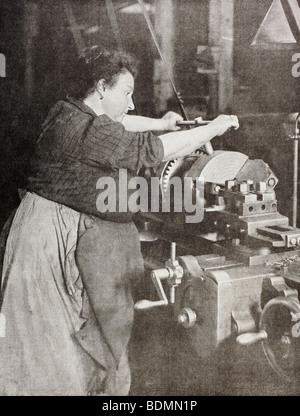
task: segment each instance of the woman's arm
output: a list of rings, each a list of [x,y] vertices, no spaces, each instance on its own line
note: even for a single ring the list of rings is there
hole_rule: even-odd
[[[173,112],[169,112],[165,115],[159,119],[152,118],[140,116],[130,115],[126,115],[122,122],[122,123],[127,131],[135,132],[158,131],[177,131],[181,128],[175,125],[177,121],[181,121],[184,119],[178,114]]]
[[[237,116],[220,115],[209,124],[205,126],[195,128],[178,132],[167,133],[159,136],[162,141],[164,149],[164,161],[171,160],[177,158],[183,157],[193,152],[201,147],[216,136],[222,136],[229,128],[239,129],[239,124]]]

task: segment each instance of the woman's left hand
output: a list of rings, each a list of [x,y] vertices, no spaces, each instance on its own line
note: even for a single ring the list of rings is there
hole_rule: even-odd
[[[175,124],[179,121],[183,121],[183,117],[175,112],[170,111],[164,115],[161,119],[162,120],[163,130],[172,131],[176,131],[180,130],[180,127]]]

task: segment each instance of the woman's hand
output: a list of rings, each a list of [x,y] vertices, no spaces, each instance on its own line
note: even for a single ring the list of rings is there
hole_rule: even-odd
[[[238,129],[239,125],[237,116],[221,115],[206,125],[203,126],[177,132],[170,132],[159,136],[162,141],[164,149],[164,161],[183,157],[190,154],[206,144],[215,137],[223,135],[228,130],[231,128]]]
[[[162,130],[169,131],[176,131],[180,130],[180,127],[176,125],[177,122],[183,120],[183,117],[175,112],[170,111],[164,115],[161,119],[162,123]]]
[[[234,115],[219,115],[218,117],[213,120],[210,124],[212,126],[216,129],[216,136],[220,136],[227,132],[229,129],[234,128],[236,131],[239,127],[239,124],[238,117]]]

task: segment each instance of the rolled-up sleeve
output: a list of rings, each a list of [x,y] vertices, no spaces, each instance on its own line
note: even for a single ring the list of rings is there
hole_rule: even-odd
[[[87,129],[83,139],[83,152],[87,160],[91,163],[114,169],[119,169],[123,168],[128,169],[134,172],[138,172],[143,167],[150,167],[158,165],[163,159],[164,155],[164,149],[161,139],[150,132],[140,133],[126,131],[124,127],[121,123],[113,121],[107,115],[103,115],[95,117]]]

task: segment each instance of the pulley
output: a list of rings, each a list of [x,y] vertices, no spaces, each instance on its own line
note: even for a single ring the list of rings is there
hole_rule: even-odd
[[[269,301],[263,309],[260,321],[260,329],[267,334],[267,338],[262,341],[263,348],[266,356],[271,366],[277,373],[281,377],[287,381],[299,381],[300,377],[300,304],[297,298],[291,297],[278,297]]]

